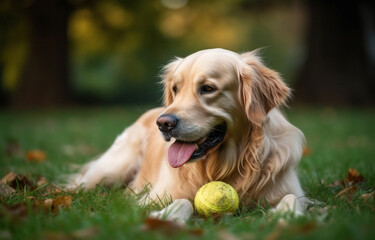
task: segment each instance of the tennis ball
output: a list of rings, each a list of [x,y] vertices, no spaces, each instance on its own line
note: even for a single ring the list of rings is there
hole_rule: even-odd
[[[198,191],[195,196],[194,203],[196,211],[199,215],[208,216],[212,215],[213,213],[217,213],[221,214],[225,213],[234,212],[238,208],[239,204],[239,199],[238,195],[236,191],[233,187],[226,183],[219,181],[213,181],[202,186]]]

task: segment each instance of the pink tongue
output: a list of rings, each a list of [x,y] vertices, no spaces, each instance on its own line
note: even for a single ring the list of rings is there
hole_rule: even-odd
[[[193,153],[196,149],[194,144],[184,143],[176,141],[169,147],[168,154],[168,160],[171,166],[175,168],[182,166],[182,165],[188,161]]]

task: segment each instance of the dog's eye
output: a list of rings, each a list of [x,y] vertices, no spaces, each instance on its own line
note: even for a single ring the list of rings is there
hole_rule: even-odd
[[[173,88],[173,92],[176,94],[178,89],[177,86],[174,86]]]
[[[207,94],[215,92],[217,90],[213,87],[208,85],[203,85],[200,89],[200,93],[203,94]]]

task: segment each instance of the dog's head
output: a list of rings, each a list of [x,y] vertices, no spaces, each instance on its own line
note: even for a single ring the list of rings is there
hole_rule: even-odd
[[[164,68],[163,78],[165,103],[165,110],[158,118],[156,122],[165,140],[169,141],[172,137],[177,140],[170,146],[168,154],[169,162],[172,167],[179,167],[188,161],[201,159],[217,149],[228,139],[236,139],[240,142],[244,129],[254,126],[261,126],[269,110],[284,103],[289,94],[289,89],[282,81],[276,72],[264,66],[255,52],[250,52],[240,55],[230,51],[221,49],[210,49],[197,52],[185,58],[177,58]]]

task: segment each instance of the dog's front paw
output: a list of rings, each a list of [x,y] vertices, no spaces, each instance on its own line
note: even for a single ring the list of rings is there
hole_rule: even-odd
[[[159,211],[155,211],[151,212],[150,217],[154,218],[163,219],[174,221],[183,224],[192,216],[193,212],[193,207],[190,201],[186,199],[178,199],[173,201],[173,203],[169,205],[165,208]]]
[[[277,213],[293,213],[294,216],[300,216],[304,214],[305,210],[305,203],[303,198],[299,199],[293,194],[286,194],[281,200],[276,207],[271,210],[272,212]]]

